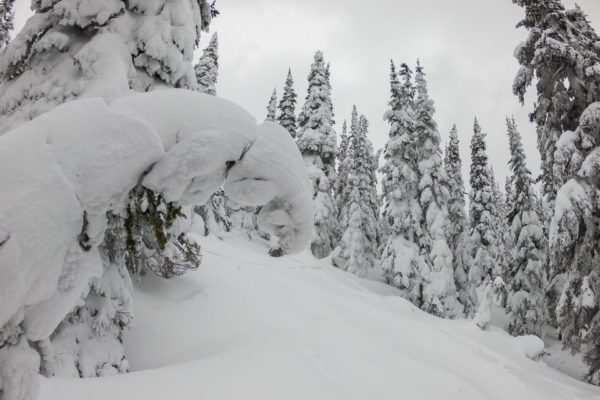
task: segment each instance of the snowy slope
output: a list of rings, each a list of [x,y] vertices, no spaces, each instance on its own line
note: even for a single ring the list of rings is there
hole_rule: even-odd
[[[213,238],[199,238],[204,245],[205,259],[199,271],[168,281],[148,275],[135,297],[136,323],[126,338],[126,349],[134,372],[127,375],[87,380],[43,379],[40,400],[85,399],[145,399],[286,399],[364,400],[369,399],[500,399],[539,400],[600,399],[600,389],[577,381],[526,357],[519,341],[500,331],[482,332],[470,322],[441,320],[424,313],[396,295],[394,289],[380,283],[364,280],[329,266],[326,261],[317,261],[307,253],[275,259],[265,255],[266,246],[229,237],[223,242]]]

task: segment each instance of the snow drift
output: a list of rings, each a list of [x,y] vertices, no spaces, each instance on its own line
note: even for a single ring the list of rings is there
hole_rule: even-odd
[[[471,321],[441,319],[425,313],[400,296],[400,291],[382,283],[365,280],[331,266],[329,260],[318,261],[308,252],[274,259],[265,255],[265,246],[225,235],[224,241],[209,237],[203,239],[205,254],[203,266],[198,272],[165,281],[151,275],[136,292],[136,325],[124,336],[133,373],[113,377],[75,380],[43,379],[40,400],[86,399],[91,400],[236,399],[287,400],[395,400],[404,398],[414,400],[576,400],[599,399],[600,389],[564,375],[541,363],[532,360],[540,351],[541,341],[533,337],[514,338],[499,329],[481,330]]]
[[[231,174],[233,178],[225,187],[238,202],[264,205],[259,221],[265,229],[277,236],[283,251],[297,252],[305,246],[311,234],[312,215],[310,190],[302,159],[285,129],[274,126],[257,126],[253,118],[239,107],[225,100],[187,90],[166,90],[128,96],[109,105],[99,98],[82,99],[62,105],[0,137],[0,275],[0,389],[9,400],[35,398],[39,356],[29,354],[27,341],[43,343],[85,294],[90,279],[101,274],[103,261],[98,250],[107,226],[107,212],[124,213],[130,191],[139,183],[184,206],[206,203],[209,197]],[[259,182],[256,190],[248,183]],[[23,356],[15,358],[15,352]]]

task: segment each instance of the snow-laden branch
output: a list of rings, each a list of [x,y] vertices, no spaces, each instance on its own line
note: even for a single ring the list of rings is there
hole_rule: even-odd
[[[289,134],[276,124],[257,125],[254,119],[238,106],[219,98],[185,90],[164,90],[128,96],[109,105],[99,98],[77,100],[58,107],[0,137],[0,305],[0,393],[11,393],[11,382],[20,382],[20,378],[37,380],[38,357],[29,357],[31,369],[11,370],[7,363],[14,363],[14,351],[7,352],[10,347],[24,346],[23,338],[35,342],[47,339],[63,319],[77,304],[88,287],[90,279],[102,273],[102,259],[97,246],[102,243],[107,225],[107,212],[125,213],[130,191],[141,181],[142,185],[183,206],[202,204],[226,181],[226,192],[238,203],[264,206],[259,216],[260,227],[277,236],[282,249],[287,252],[298,252],[309,242],[312,231],[312,213],[310,185],[301,156]],[[82,229],[86,235],[85,246],[81,245]],[[10,372],[22,375],[18,380]]]

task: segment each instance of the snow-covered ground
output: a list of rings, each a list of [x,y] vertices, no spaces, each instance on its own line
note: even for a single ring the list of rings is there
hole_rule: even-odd
[[[199,238],[204,247],[205,259],[199,271],[166,281],[149,274],[137,291],[135,299],[136,322],[126,338],[126,347],[133,372],[122,376],[77,380],[43,379],[40,400],[197,399],[302,399],[350,400],[381,399],[443,399],[447,400],[502,399],[535,400],[600,399],[600,388],[580,382],[525,356],[536,348],[537,341],[516,339],[499,330],[483,332],[471,322],[443,320],[426,314],[398,296],[394,289],[381,283],[362,279],[329,266],[327,261],[317,261],[308,253],[276,259],[266,256],[266,246],[231,236],[221,241],[212,238]]]

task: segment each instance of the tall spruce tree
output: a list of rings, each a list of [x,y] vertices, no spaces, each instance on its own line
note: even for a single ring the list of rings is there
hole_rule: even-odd
[[[462,314],[463,307],[458,303],[454,276],[452,252],[448,244],[448,234],[449,224],[447,218],[447,204],[450,198],[448,187],[448,179],[443,164],[443,156],[441,148],[441,139],[434,116],[435,112],[434,102],[429,96],[426,78],[423,67],[417,62],[415,79],[416,97],[414,105],[416,121],[415,132],[418,142],[417,164],[419,180],[418,186],[421,211],[421,223],[424,234],[420,241],[421,252],[426,254],[426,268],[421,272],[424,281],[423,290],[423,303],[422,308],[433,314],[446,317],[454,317]]]
[[[276,89],[274,89],[271,96],[267,106],[267,110],[266,121],[276,122],[277,99],[277,96]]]
[[[389,236],[382,253],[381,261],[385,279],[390,284],[407,291],[411,301],[418,303],[420,299],[420,282],[415,281],[422,263],[417,239],[423,233],[415,228],[420,221],[420,205],[418,201],[418,181],[415,148],[416,138],[413,134],[416,124],[413,107],[414,89],[411,70],[406,64],[402,64],[399,75],[392,60],[390,68],[390,97],[389,108],[383,117],[390,125],[389,139],[385,147],[384,162],[380,172],[382,173],[383,217],[390,228]]]
[[[462,306],[458,303],[452,263],[452,253],[447,243],[448,228],[446,219],[447,211],[446,206],[449,196],[440,145],[441,141],[434,118],[435,109],[429,95],[423,69],[418,63],[414,87],[409,66],[403,65],[400,72],[403,82],[399,82],[392,63],[391,78],[392,101],[385,117],[392,125],[389,141],[386,146],[386,161],[383,167],[383,192],[386,200],[384,215],[391,227],[391,233],[382,257],[382,268],[388,282],[408,291],[409,299],[423,309],[433,314],[445,317],[454,317],[462,313]]]
[[[515,336],[526,335],[536,335],[543,338],[543,326],[545,322],[545,294],[546,278],[544,260],[545,254],[543,228],[537,213],[537,200],[530,171],[526,168],[526,160],[520,134],[517,129],[514,119],[507,118],[507,128],[509,140],[511,157],[509,164],[512,172],[510,192],[510,208],[507,215],[507,221],[510,228],[509,257],[509,266],[505,274],[508,288],[507,309],[509,318],[508,332]]]
[[[218,76],[218,70],[219,66],[218,59],[218,36],[216,31],[212,36],[208,45],[204,50],[202,55],[194,68],[199,91],[211,95],[217,95],[216,87]]]
[[[0,49],[7,46],[10,40],[10,35],[14,27],[14,13],[13,9],[14,5],[14,0],[3,0],[0,4]]]
[[[462,172],[462,161],[460,156],[458,135],[456,125],[454,125],[451,131],[448,143],[446,149],[444,165],[448,179],[449,198],[448,203],[448,230],[449,244],[454,256],[453,261],[453,265],[456,288],[459,300],[465,307],[465,311],[468,312],[471,306],[468,294],[468,283],[467,283],[469,259],[466,250],[468,239],[468,222],[466,209],[465,190]]]
[[[294,82],[290,69],[287,76],[282,97],[278,105],[279,113],[277,118],[277,122],[288,131],[293,138],[295,138],[297,129],[296,116],[295,112],[296,106],[297,96],[294,89]]]
[[[326,69],[322,52],[317,50],[308,78],[308,92],[301,112],[298,117],[299,129],[297,139],[298,146],[303,156],[313,183],[315,212],[315,237],[311,244],[311,251],[316,258],[323,258],[329,255],[336,245],[337,221],[338,214],[333,192],[333,187],[336,181],[335,160],[337,152],[336,133],[332,126],[333,117],[332,113],[331,88],[326,75]]]
[[[27,21],[23,29],[3,51],[0,66],[0,134],[62,103],[81,97],[101,96],[108,101],[130,94],[131,90],[146,91],[164,87],[196,88],[192,62],[193,54],[201,31],[207,30],[211,17],[211,6],[206,0],[191,1],[183,0],[143,2],[111,1],[96,7],[80,7],[78,2],[54,0],[49,2],[33,1],[32,6],[35,15]],[[76,309],[62,322],[51,338],[55,353],[63,355],[64,370],[75,376],[87,377],[126,371],[129,366],[122,347],[122,332],[130,323],[132,313],[130,272],[137,275],[149,270],[160,276],[169,277],[198,267],[201,258],[199,245],[184,231],[189,224],[184,218],[184,211],[178,204],[166,202],[161,196],[140,185],[130,193],[130,203],[125,216],[108,214],[106,234],[103,242],[99,247],[104,261],[102,277],[91,279],[89,292]],[[97,351],[100,342],[107,351]]]
[[[516,94],[523,100],[527,89],[536,77],[537,99],[531,116],[537,125],[539,146],[543,162],[544,192],[547,202],[544,208],[552,217],[548,240],[549,254],[550,291],[547,297],[552,322],[554,314],[561,333],[563,345],[574,353],[585,352],[584,359],[589,367],[588,379],[593,383],[600,384],[600,332],[598,310],[600,283],[597,272],[599,263],[597,253],[600,231],[597,221],[599,215],[597,195],[598,186],[597,147],[599,140],[599,117],[600,83],[600,66],[599,38],[581,9],[566,10],[558,0],[513,0],[525,10],[525,19],[519,24],[529,31],[528,39],[518,47],[516,55],[521,67],[514,86]],[[551,312],[556,303],[556,313]],[[555,294],[560,291],[560,298]]]
[[[600,314],[598,307],[600,300],[600,256],[598,251],[600,239],[600,211],[598,203],[600,168],[598,168],[600,157],[600,103],[591,103],[581,116],[579,126],[575,132],[565,132],[558,143],[556,166],[563,165],[568,169],[572,168],[577,171],[576,177],[568,179],[558,191],[555,211],[550,228],[549,251],[551,266],[566,265],[567,272],[564,286],[556,307],[556,319],[561,332],[563,345],[574,353],[584,352],[584,360],[589,366],[588,380],[596,385],[600,384]],[[567,163],[563,163],[563,158],[571,160]],[[570,174],[565,170],[564,175]]]
[[[488,163],[485,135],[482,131],[476,118],[474,124],[474,132],[471,142],[471,156],[469,206],[469,241],[468,248],[470,260],[468,278],[471,316],[479,306],[488,283],[492,282],[498,274],[497,262],[498,258],[497,217],[497,206],[492,173]]]
[[[349,193],[346,206],[347,210],[345,217],[348,220],[343,223],[344,227],[339,245],[334,252],[332,259],[335,266],[364,277],[370,269],[374,267],[377,259],[377,250],[379,246],[379,207],[377,191],[376,172],[378,166],[371,142],[367,137],[368,127],[368,120],[361,115],[356,133],[352,139],[346,159],[350,167],[348,170],[346,187]]]
[[[348,213],[350,205],[349,199],[352,189],[349,185],[348,175],[353,167],[354,156],[351,154],[354,148],[353,142],[359,133],[359,121],[357,107],[353,106],[351,116],[350,131],[346,136],[342,136],[338,153],[338,173],[335,188],[335,197],[339,223],[338,230],[338,237],[341,238],[341,236],[346,229],[346,224],[348,221]]]

